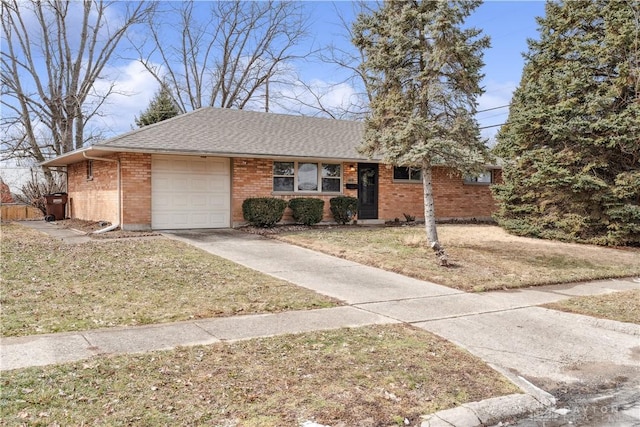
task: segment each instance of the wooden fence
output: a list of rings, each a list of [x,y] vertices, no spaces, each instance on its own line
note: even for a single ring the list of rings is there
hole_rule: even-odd
[[[11,221],[31,219],[43,218],[43,214],[41,210],[32,206],[25,205],[11,204],[4,204],[0,206],[0,219],[3,221]]]

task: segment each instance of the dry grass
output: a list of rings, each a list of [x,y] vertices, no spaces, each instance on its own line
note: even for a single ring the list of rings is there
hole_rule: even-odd
[[[79,330],[122,325],[136,325],[240,314],[274,312],[335,306],[336,302],[313,292],[243,267],[182,243],[162,238],[126,240],[104,240],[75,245],[67,245],[31,229],[17,225],[2,224],[1,305],[2,336],[13,336]]]
[[[84,362],[41,368],[32,368],[3,373],[0,406],[6,425],[207,425],[230,426],[294,426],[308,420],[336,426],[378,426],[403,425],[405,417],[414,425],[419,424],[421,415],[467,402],[518,392],[514,386],[474,357],[449,343],[424,331],[404,325],[381,326],[300,334],[139,355],[94,359]]]
[[[431,249],[427,247],[423,229],[419,227],[339,228],[316,229],[297,233],[281,233],[276,238],[289,242],[369,265],[468,291],[476,291],[581,281],[606,278],[631,276],[640,274],[640,249],[618,249],[589,245],[573,244],[513,236],[508,234],[499,227],[487,225],[446,225],[438,225],[439,236],[450,257],[453,267],[443,268],[438,266]]]
[[[545,305],[545,307],[558,310],[601,318],[631,323],[640,324],[640,290],[632,290],[630,291],[618,292],[602,295],[577,297],[562,301]]]

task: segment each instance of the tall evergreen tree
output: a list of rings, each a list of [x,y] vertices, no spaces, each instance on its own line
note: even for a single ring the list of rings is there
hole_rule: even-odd
[[[180,114],[180,111],[173,100],[169,88],[163,84],[153,98],[145,111],[141,113],[140,117],[135,120],[137,126],[142,127],[152,124],[157,123],[176,116]]]
[[[390,164],[421,168],[424,191],[425,229],[429,244],[436,250],[442,264],[446,264],[446,255],[439,242],[436,228],[431,169],[435,165],[447,165],[468,173],[486,164],[488,151],[479,136],[478,124],[474,118],[478,98],[484,92],[480,86],[483,49],[489,46],[489,39],[474,28],[462,29],[464,21],[481,1],[452,0],[448,1],[406,1],[392,0],[384,2],[379,10],[359,16],[354,26],[354,43],[365,55],[361,66],[371,100],[371,112],[365,123],[365,138],[361,151],[370,156],[379,155]]]
[[[494,188],[500,207],[497,217],[501,225],[515,234],[603,244],[640,244],[640,36],[639,31],[640,7],[638,3],[621,0],[547,2],[545,18],[539,18],[540,40],[530,41],[521,83],[514,95],[508,120],[499,133],[496,153],[505,158],[504,184]]]

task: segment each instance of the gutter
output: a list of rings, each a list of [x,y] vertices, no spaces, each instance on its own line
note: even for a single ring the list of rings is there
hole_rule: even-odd
[[[118,219],[117,223],[102,229],[94,231],[93,234],[99,234],[114,230],[120,226],[122,222],[122,208],[121,185],[121,164],[119,159],[108,159],[88,156],[84,150],[82,153],[84,158],[90,160],[102,161],[111,162],[117,163],[117,185],[118,207]]]

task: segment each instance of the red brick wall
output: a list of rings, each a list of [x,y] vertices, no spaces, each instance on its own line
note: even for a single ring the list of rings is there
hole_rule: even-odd
[[[393,166],[380,164],[379,169],[379,218],[385,220],[393,220],[397,218],[402,221],[405,221],[404,213],[411,215],[418,219],[424,218],[424,213],[423,192],[421,182],[409,182],[393,181]]]
[[[234,226],[245,223],[242,211],[242,203],[246,198],[255,197],[273,197],[288,200],[299,197],[314,197],[319,198],[325,201],[324,210],[324,220],[329,222],[333,220],[330,210],[329,200],[337,195],[333,194],[329,195],[312,195],[302,193],[278,194],[273,194],[273,160],[267,159],[235,158],[232,162],[232,222]],[[344,177],[343,186],[347,179],[357,182],[357,171],[348,171],[347,164],[343,164]],[[291,222],[292,220],[290,208],[286,208],[283,218],[283,222]],[[351,195],[355,197],[357,194],[357,190],[344,190],[344,195]]]
[[[115,224],[119,222],[118,207],[118,184],[117,163],[99,160],[93,160],[93,179],[87,180],[87,160],[68,166],[68,189],[69,197],[68,215],[72,218],[97,221],[104,220]],[[120,159],[122,195],[122,228],[127,230],[150,229],[151,225],[151,155],[135,153],[121,153],[105,159]]]
[[[434,167],[432,171],[432,180],[435,203],[436,218],[441,219],[489,219],[496,209],[496,205],[490,190],[490,186],[486,184],[465,184],[461,174],[449,168],[443,167]],[[393,182],[393,167],[385,165],[380,165],[380,173],[379,217],[388,221],[397,218],[401,221],[405,220],[404,213],[414,216],[418,219],[424,219],[423,187],[421,182]],[[494,182],[501,182],[501,170],[494,170]]]
[[[234,158],[231,165],[232,175],[231,184],[232,204],[232,224],[239,224],[244,222],[242,210],[242,204],[245,199],[252,197],[271,197],[272,193],[272,168],[273,163],[271,160],[246,158]]]
[[[104,220],[114,223],[118,222],[117,165],[113,162],[93,160],[93,180],[86,179],[86,160],[68,167],[69,208],[69,217],[90,220]],[[496,208],[489,186],[464,184],[462,176],[443,167],[434,167],[433,179],[436,214],[439,219],[454,218],[488,218]],[[107,158],[121,160],[123,229],[140,230],[151,228],[151,154],[121,153]],[[312,197],[312,195],[294,193],[283,195],[274,195],[272,189],[272,159],[234,158],[232,162],[232,223],[236,225],[244,223],[242,212],[242,201],[249,197],[277,197],[287,200],[294,197]],[[384,220],[404,219],[405,213],[421,220],[424,216],[422,183],[393,182],[393,166],[379,165],[379,219]],[[357,190],[346,190],[346,183],[357,183],[357,163],[343,162],[343,195],[357,197]],[[333,221],[328,200],[336,195],[332,194],[317,196],[325,201],[325,221]],[[501,171],[494,171],[494,182],[501,182]],[[288,208],[283,221],[291,221],[291,214]]]
[[[488,219],[496,209],[496,204],[491,192],[490,185],[484,184],[465,184],[462,176],[459,172],[443,167],[435,167],[433,170],[433,181],[436,217],[440,219],[452,218],[481,219]],[[494,173],[494,177],[498,175]]]
[[[120,153],[121,164],[122,186],[122,209],[123,207],[122,228],[125,230],[144,230],[151,229],[151,155],[140,153]]]
[[[473,185],[465,184],[460,174],[443,167],[434,167],[433,172],[433,179],[436,214],[438,219],[463,218],[489,219],[496,206],[488,185],[477,184]],[[288,194],[284,195],[274,194],[272,190],[272,160],[264,159],[237,158],[233,160],[232,195],[232,221],[234,225],[242,224],[244,220],[242,214],[242,202],[248,197],[276,197],[288,200],[295,197],[315,197],[305,194]],[[423,189],[421,183],[393,182],[393,166],[379,165],[379,218],[383,220],[405,220],[404,213],[420,219],[424,219]],[[346,183],[357,183],[357,163],[343,163],[343,195],[357,197],[357,190],[346,190]],[[333,221],[328,200],[336,195],[315,196],[325,200],[325,210],[324,221]],[[288,207],[282,221],[291,221],[291,215]],[[500,171],[495,171],[494,180],[500,180]]]
[[[94,177],[87,179],[87,166],[88,160],[77,163],[68,166],[68,190],[67,215],[71,218],[98,221],[106,221],[116,224],[118,220],[117,164],[117,162],[93,160],[92,172]],[[114,155],[107,159],[117,159]]]

